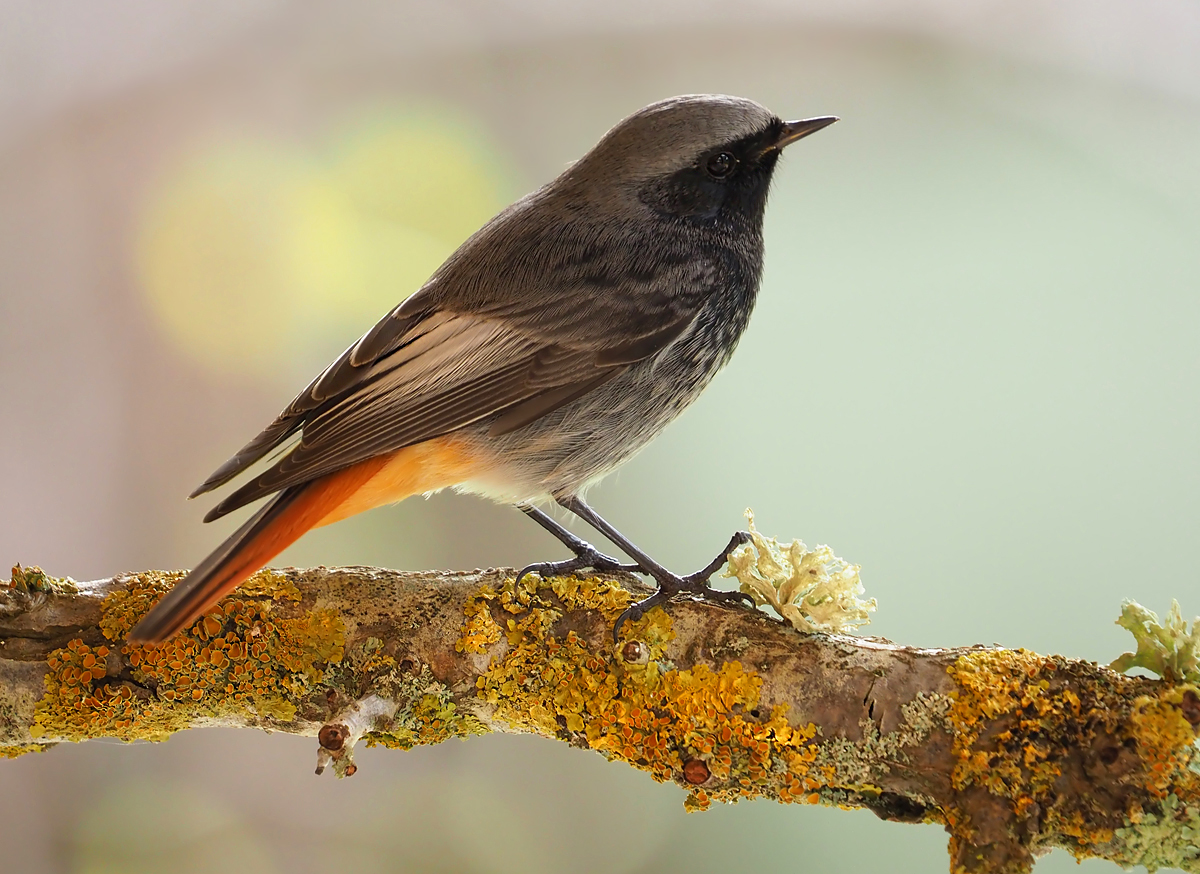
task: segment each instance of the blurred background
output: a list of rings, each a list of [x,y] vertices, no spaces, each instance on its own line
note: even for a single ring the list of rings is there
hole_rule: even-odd
[[[195,564],[236,522],[199,523],[210,502],[182,497],[265,423],[336,353],[410,292],[476,227],[513,198],[552,178],[625,114],[666,95],[714,90],[755,98],[785,117],[838,114],[843,122],[786,153],[767,212],[767,269],[758,309],[737,356],[700,401],[637,459],[593,493],[594,505],[660,560],[683,572],[704,564],[753,506],[763,532],[825,544],[856,564],[880,608],[868,631],[914,645],[1001,643],[1108,662],[1129,642],[1113,622],[1126,596],[1163,613],[1176,596],[1189,616],[1200,611],[1200,460],[1200,8],[1191,0],[980,0],[743,0],[737,4],[667,0],[318,3],[282,0],[5,0],[0,3],[0,564],[21,562],[80,579]],[[652,872],[947,870],[941,830],[884,823],[868,814],[750,802],[685,816],[681,791],[552,741],[498,735],[408,752],[363,751],[353,780],[316,779],[312,739],[210,729],[156,745],[93,743],[0,763],[0,872],[105,872]],[[562,548],[514,510],[446,493],[368,514],[305,537],[278,564],[378,564],[408,569],[517,565],[563,555]],[[1069,855],[1051,854],[1039,872],[1075,870]]]

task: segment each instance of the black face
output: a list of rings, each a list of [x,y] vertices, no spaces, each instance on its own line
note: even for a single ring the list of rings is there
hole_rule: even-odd
[[[761,221],[772,172],[780,153],[773,145],[781,137],[783,122],[776,119],[765,129],[750,136],[703,153],[692,166],[649,184],[641,193],[642,201],[662,215],[700,223]]]

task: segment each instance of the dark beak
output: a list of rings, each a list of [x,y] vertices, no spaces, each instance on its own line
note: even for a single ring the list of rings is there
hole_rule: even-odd
[[[824,116],[801,120],[786,122],[779,137],[771,148],[781,149],[836,122],[840,118],[833,116]]]

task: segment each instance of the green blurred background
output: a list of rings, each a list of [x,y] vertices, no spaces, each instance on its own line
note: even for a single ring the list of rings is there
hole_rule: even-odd
[[[733,363],[680,422],[593,494],[595,505],[660,560],[683,571],[703,564],[753,506],[763,532],[828,544],[857,564],[879,608],[870,632],[919,646],[999,642],[1107,662],[1127,646],[1113,622],[1126,596],[1163,612],[1173,596],[1200,613],[1198,394],[1200,379],[1200,10],[1191,0],[1044,3],[913,0],[703,2],[618,0],[600,5],[514,0],[499,3],[53,0],[0,3],[0,556],[79,578],[195,563],[235,522],[200,525],[209,501],[183,502],[192,487],[275,414],[319,367],[422,281],[465,236],[511,199],[553,177],[619,119],[647,102],[677,93],[720,91],[756,98],[786,117],[838,113],[844,121],[786,154],[767,211],[767,269],[757,313]],[[945,835],[936,828],[882,823],[868,814],[750,802],[685,816],[680,790],[550,741],[498,735],[404,753],[363,750],[353,780],[316,779],[312,739],[209,729],[150,746],[94,742],[0,764],[0,872],[512,872],[945,871]],[[469,568],[560,557],[562,549],[514,510],[446,493],[368,514],[307,536],[277,563]],[[1053,853],[1038,872],[1075,870],[1069,855]]]

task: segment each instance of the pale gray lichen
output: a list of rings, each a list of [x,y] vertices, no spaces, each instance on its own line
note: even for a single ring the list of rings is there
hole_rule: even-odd
[[[712,644],[710,652],[714,659],[727,660],[737,660],[742,658],[751,645],[749,638],[744,635],[739,635],[735,638]]]
[[[327,731],[332,730],[336,739],[332,742],[323,738],[317,754],[316,775],[322,774],[328,765],[332,764],[336,775],[340,777],[350,776],[357,770],[352,756],[356,744],[364,735],[392,719],[399,706],[397,702],[374,695],[369,695],[344,710],[322,728],[322,736]]]
[[[800,631],[811,632],[847,633],[871,622],[867,612],[877,609],[875,599],[863,600],[857,597],[865,592],[859,577],[860,568],[837,557],[829,547],[821,545],[810,551],[799,539],[783,546],[774,538],[765,537],[755,529],[752,510],[746,510],[751,541],[736,548],[728,557],[728,566],[723,575],[738,579],[741,591],[751,595],[760,606],[767,604]]]
[[[365,687],[359,685],[354,692],[356,700],[323,725],[318,754],[318,775],[331,763],[337,777],[349,776],[356,771],[353,756],[355,746],[361,739],[366,745],[405,749],[416,746],[437,744],[451,737],[465,738],[488,730],[473,713],[459,707],[450,688],[435,678],[428,665],[420,665],[410,658],[399,663],[384,651],[383,640],[369,636],[362,644],[351,649],[336,670],[335,681],[350,682],[352,678],[366,674],[372,677]]]
[[[27,728],[33,719],[37,698],[29,689],[38,688],[30,678],[28,685],[18,683],[8,684],[0,684],[0,758],[15,754],[9,750],[27,750],[32,740]],[[20,672],[31,678],[37,664],[27,663]],[[7,678],[12,679],[17,672],[10,667]]]
[[[367,745],[406,749],[416,746],[436,744],[455,736],[463,738],[488,732],[488,728],[472,713],[458,705],[450,688],[435,678],[427,665],[422,665],[419,670],[407,673],[397,669],[378,677],[372,685],[372,690],[398,705],[389,719],[380,723],[364,735]]]
[[[865,719],[859,722],[862,738],[856,742],[843,737],[832,738],[820,744],[815,762],[818,767],[829,766],[836,772],[838,783],[855,789],[870,788],[888,774],[895,764],[908,764],[909,758],[905,751],[922,743],[935,730],[949,727],[947,721],[952,702],[946,695],[921,693],[901,707],[901,724],[894,731],[884,734],[873,720]],[[924,798],[924,802],[933,806],[933,798]]]
[[[1161,868],[1174,868],[1189,872],[1200,872],[1200,808],[1181,805],[1176,794],[1170,794],[1163,800],[1161,814],[1143,813],[1136,823],[1126,818],[1126,826],[1115,830],[1114,843],[1121,851],[1117,860],[1126,870],[1141,864],[1151,873]]]
[[[1136,652],[1127,652],[1109,664],[1113,670],[1124,672],[1134,667],[1141,667],[1156,673],[1172,683],[1186,682],[1200,683],[1200,617],[1194,618],[1190,633],[1182,616],[1178,602],[1174,600],[1164,622],[1160,623],[1157,614],[1134,601],[1123,601],[1121,616],[1115,623],[1133,633],[1137,646]]]

